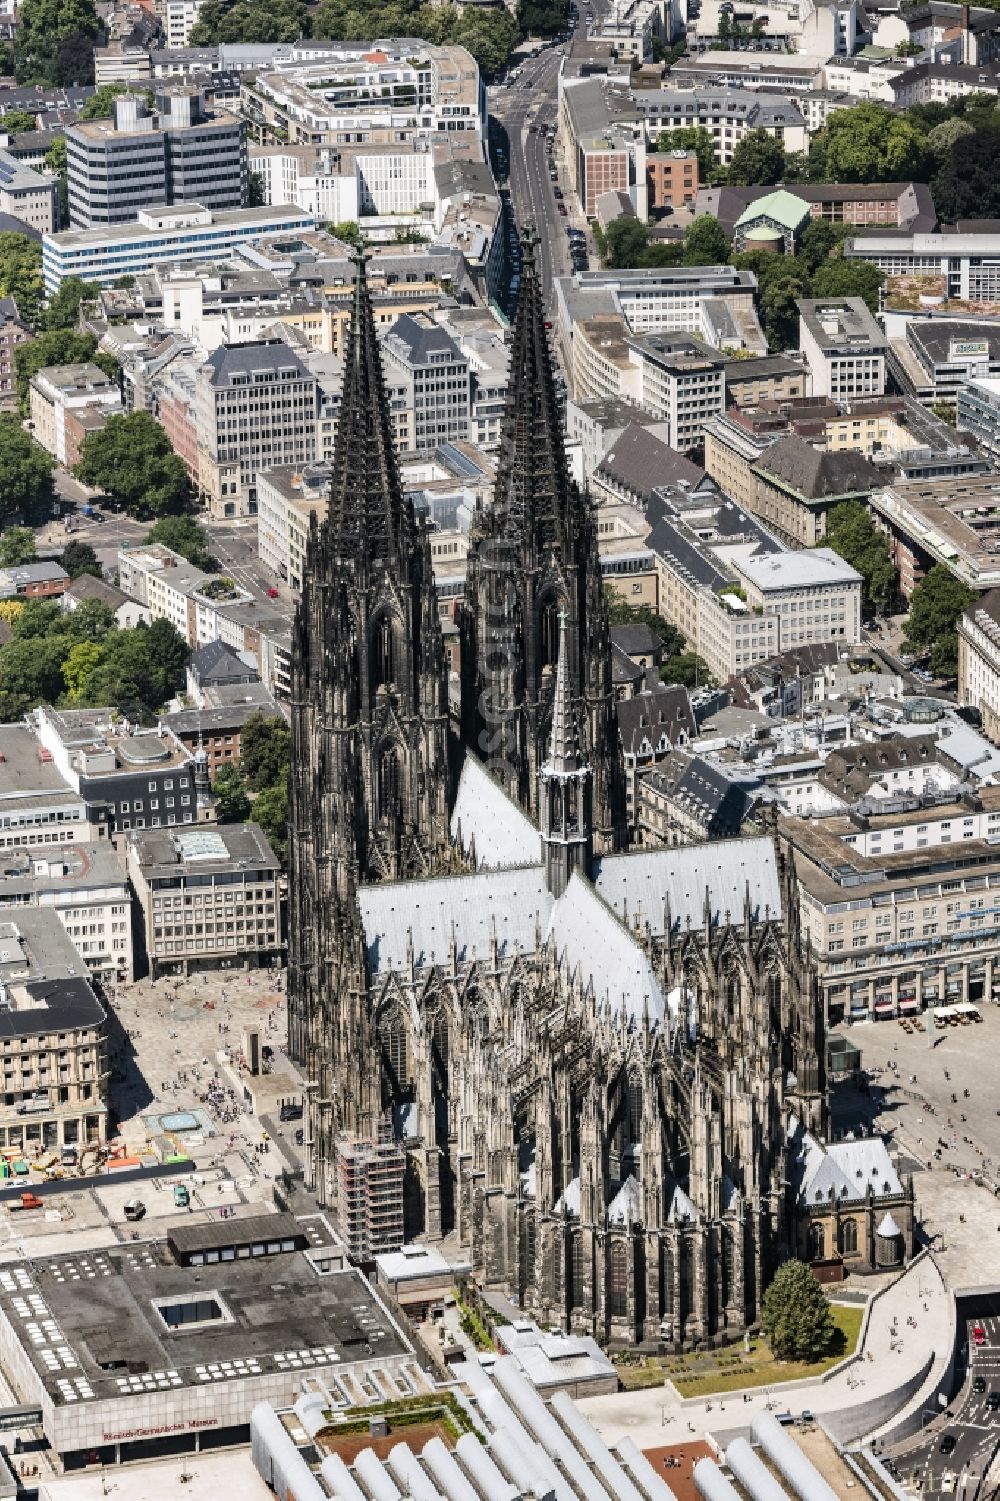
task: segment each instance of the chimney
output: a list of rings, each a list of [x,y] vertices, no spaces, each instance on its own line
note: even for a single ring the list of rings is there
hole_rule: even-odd
[[[970,19],[970,7],[968,3],[962,3],[961,8],[962,52],[962,63],[967,66],[974,64]]]

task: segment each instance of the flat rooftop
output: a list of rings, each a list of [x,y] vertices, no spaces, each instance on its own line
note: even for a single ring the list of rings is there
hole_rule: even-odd
[[[253,822],[205,828],[134,831],[130,837],[130,850],[146,880],[177,877],[181,875],[206,875],[250,868],[278,870],[280,865],[261,827]]]
[[[115,849],[109,842],[79,844],[67,844],[0,851],[0,878],[4,902],[8,902],[17,897],[34,893],[68,891],[84,893],[90,889],[125,883],[126,875]]]
[[[1000,476],[993,472],[955,476],[932,480],[911,480],[873,490],[870,498],[872,507],[932,559],[943,563],[973,586],[984,589],[1000,584]]]
[[[355,1268],[320,1275],[305,1251],[252,1256],[249,1250],[237,1260],[183,1269],[172,1261],[165,1241],[150,1241],[4,1265],[0,1270],[0,1309],[55,1405],[130,1397],[280,1373],[407,1355],[410,1348],[367,1281]],[[319,1251],[326,1241],[317,1221],[310,1220],[308,1233]],[[280,1220],[276,1217],[272,1233],[280,1236]]]
[[[65,795],[67,799],[77,800],[77,795],[52,760],[44,756],[37,735],[24,724],[0,725],[0,807],[4,808],[11,802],[20,805],[28,801],[48,804],[51,799],[38,798],[38,794],[48,792]]]

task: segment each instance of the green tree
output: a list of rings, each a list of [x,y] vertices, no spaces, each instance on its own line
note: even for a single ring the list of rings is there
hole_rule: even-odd
[[[796,249],[796,257],[812,274],[839,248],[846,235],[853,230],[854,226],[847,224],[836,224],[821,218],[812,218],[799,237]]]
[[[89,543],[76,540],[68,543],[60,557],[60,563],[72,580],[84,575],[90,575],[100,579],[103,575],[102,568],[95,551]]]
[[[147,543],[157,543],[167,547],[178,553],[195,566],[208,570],[215,566],[215,561],[210,551],[208,532],[191,515],[162,516],[149,531],[145,539]]]
[[[87,685],[101,663],[104,655],[102,647],[94,641],[80,641],[72,647],[62,664],[62,674],[70,699],[75,703],[79,703],[85,696]]]
[[[291,732],[289,724],[281,714],[266,716],[261,713],[252,716],[242,729],[240,740],[240,769],[251,791],[260,792],[277,784],[288,771],[291,752]]]
[[[86,282],[74,275],[62,281],[58,290],[49,300],[41,319],[42,329],[49,330],[76,329],[78,323],[81,303],[94,302],[100,290],[97,283]]]
[[[916,652],[930,652],[929,669],[937,676],[952,677],[956,676],[958,652],[957,626],[960,616],[978,597],[977,593],[958,578],[944,564],[935,564],[912,592],[906,628],[907,642]]]
[[[335,238],[352,247],[358,247],[361,243],[361,231],[359,225],[356,221],[343,221],[328,226]]]
[[[232,763],[221,767],[217,773],[212,789],[219,801],[217,810],[219,821],[223,823],[241,822],[247,819],[251,810],[251,803],[243,779],[237,766]]]
[[[68,194],[68,167],[66,137],[59,135],[52,143],[44,158],[44,167],[57,178],[58,212],[58,227],[65,227],[69,221]]]
[[[958,116],[951,116],[929,130],[927,137],[927,145],[936,158],[946,158],[954,146],[967,137],[975,135],[976,129],[972,122]]]
[[[6,527],[0,535],[0,566],[5,567],[19,566],[36,560],[37,554],[34,534],[29,527],[15,525]]]
[[[255,171],[249,171],[247,177],[247,207],[253,207],[262,206],[265,202],[265,180],[262,173]]]
[[[147,411],[136,411],[129,414],[115,414],[109,417],[103,428],[87,435],[81,447],[81,457],[74,473],[85,483],[107,492],[131,515],[156,517],[181,511],[188,500],[188,477],[183,462],[173,451],[164,431]]]
[[[860,297],[874,315],[878,312],[884,275],[879,268],[869,262],[845,259],[838,257],[825,261],[816,271],[812,280],[813,296],[818,298],[835,297]]]
[[[928,169],[930,157],[925,136],[909,119],[876,102],[864,102],[849,109],[833,113],[818,136],[828,179],[834,182],[896,182],[914,179],[922,180]]]
[[[773,185],[783,180],[785,165],[785,154],[782,142],[763,128],[757,128],[747,133],[734,149],[727,173],[727,182],[736,185]]]
[[[5,231],[0,234],[0,295],[14,297],[22,317],[31,324],[36,320],[43,293],[41,269],[41,243],[23,234]]]
[[[53,329],[42,333],[37,337],[16,347],[15,352],[16,387],[18,400],[22,413],[26,415],[29,409],[29,388],[32,377],[42,368],[93,361],[97,359],[97,341],[92,335],[79,333],[71,329]]]
[[[26,110],[7,110],[0,119],[0,129],[11,135],[36,130],[37,117]]]
[[[504,72],[519,38],[517,23],[504,6],[488,9],[466,7],[455,28],[453,41],[467,48],[477,63],[485,80],[489,81],[498,77]]]
[[[0,649],[0,722],[9,723],[17,721],[41,702],[56,703],[63,691],[62,665],[65,654],[62,640],[24,639],[16,635]]]
[[[255,43],[292,42],[308,34],[308,10],[303,0],[257,0],[205,0],[199,11],[198,19],[192,30],[190,40],[192,46],[207,46],[222,43],[251,42]]]
[[[20,10],[15,49],[16,75],[20,83],[38,83],[54,85],[85,85],[94,82],[94,48],[100,29],[93,0],[23,0]]]
[[[282,863],[286,862],[287,857],[288,791],[289,771],[287,767],[280,780],[260,792],[253,801],[252,816],[260,825]]]
[[[822,1288],[808,1267],[800,1261],[788,1261],[779,1267],[764,1296],[762,1307],[761,1326],[773,1354],[780,1360],[816,1361],[828,1353],[834,1344],[836,1332],[827,1298]]]
[[[667,659],[660,668],[660,680],[666,684],[679,684],[690,689],[715,685],[709,666],[700,655],[692,652],[683,652]]]
[[[52,491],[51,477],[55,461],[24,429],[14,413],[1,413],[0,418],[0,526],[16,516],[29,521],[39,521],[48,509]]]
[[[897,571],[891,559],[885,534],[875,524],[865,505],[857,500],[836,504],[827,514],[825,535],[820,545],[831,548],[862,575],[865,605],[871,610],[884,611],[890,608],[895,598],[897,583]]]
[[[632,269],[642,264],[644,254],[650,242],[649,228],[633,217],[624,216],[612,221],[602,233],[595,228],[595,237],[605,265],[619,269]]]
[[[144,89],[135,90],[126,84],[109,84],[101,87],[88,99],[80,113],[80,119],[86,121],[112,117],[114,100],[124,95],[135,93],[150,109],[155,101],[152,92]]]
[[[612,585],[605,585],[605,592],[610,626],[637,625],[644,624],[658,636],[667,655],[674,655],[684,652],[687,639],[681,631],[648,605],[633,606]]]
[[[730,256],[730,242],[717,218],[706,213],[695,218],[685,230],[682,256],[682,264],[689,266],[727,264]]]
[[[694,151],[698,159],[699,177],[702,182],[707,181],[717,166],[715,143],[711,132],[703,126],[686,126],[669,131],[660,132],[657,139],[657,152],[667,152],[677,150]]]
[[[526,36],[551,36],[561,31],[566,26],[568,18],[568,6],[565,0],[518,0],[517,11],[517,19],[521,32]]]
[[[742,254],[734,258],[734,264],[739,268],[753,271],[758,280],[758,304],[762,325],[771,351],[778,352],[797,347],[799,319],[797,300],[811,295],[811,283],[807,268],[794,259],[771,255],[766,252],[755,251]]]

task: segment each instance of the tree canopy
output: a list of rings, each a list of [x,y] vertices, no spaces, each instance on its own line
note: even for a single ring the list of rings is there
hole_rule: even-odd
[[[0,295],[14,297],[22,318],[31,323],[36,320],[44,293],[41,270],[42,250],[40,242],[20,233],[5,231],[0,234]]]
[[[60,564],[73,580],[83,575],[89,575],[99,578],[103,578],[103,571],[95,551],[89,543],[77,540],[73,540],[68,543],[60,557]]]
[[[18,82],[57,85],[85,85],[94,82],[94,45],[101,29],[93,0],[24,0],[20,7],[15,47],[15,65]]]
[[[36,126],[36,116],[24,110],[8,110],[3,116],[0,125],[5,132],[12,135],[34,130]]]
[[[34,561],[37,557],[34,533],[29,527],[14,525],[5,528],[0,535],[0,566],[6,567],[19,566]]]
[[[833,182],[899,182],[913,179],[923,180],[929,164],[929,154],[925,135],[911,120],[879,103],[866,101],[846,110],[833,112],[810,148],[811,159],[815,148],[817,162],[821,158],[826,179]]]
[[[41,319],[41,325],[44,330],[76,329],[78,322],[81,303],[94,302],[99,292],[98,284],[83,281],[79,276],[71,276],[62,281],[58,290],[49,300]]]
[[[825,1293],[808,1267],[802,1262],[790,1260],[780,1266],[765,1293],[762,1305],[761,1326],[773,1354],[780,1360],[816,1361],[829,1353],[836,1339],[836,1329]]]
[[[208,570],[215,566],[215,561],[210,551],[208,531],[190,515],[181,514],[162,516],[151,528],[145,539],[147,543],[157,543],[167,547],[178,553],[195,566]]]
[[[89,600],[68,614],[51,602],[26,602],[11,623],[12,638],[0,648],[0,711],[6,723],[18,719],[41,702],[94,706],[116,705],[135,719],[149,718],[181,685],[190,649],[171,624],[163,619],[122,630],[115,626],[113,612],[100,602]]]
[[[26,415],[30,405],[30,380],[42,368],[79,363],[93,362],[111,378],[117,378],[120,367],[114,356],[98,350],[96,337],[67,328],[55,328],[43,332],[35,338],[17,346],[15,350],[16,389],[20,411]]]
[[[686,640],[684,633],[648,605],[633,606],[610,584],[605,589],[610,626],[644,624],[657,635],[662,643],[665,655],[675,655],[685,651]]]
[[[104,84],[88,99],[80,113],[80,119],[85,121],[111,117],[113,110],[113,105],[116,98],[132,93],[137,93],[150,108],[153,103],[153,93],[147,89],[134,90],[127,84]]]
[[[55,461],[26,431],[14,413],[0,413],[0,526],[15,518],[31,521],[41,520],[50,502],[52,490],[51,477]]]
[[[261,713],[251,717],[243,727],[240,738],[240,767],[250,789],[259,793],[280,781],[290,765],[291,745],[291,731],[288,723],[281,714],[267,716]]]
[[[727,172],[727,182],[736,185],[775,185],[783,179],[785,166],[785,154],[782,142],[762,128],[758,128],[745,134],[734,150]]]
[[[820,544],[832,549],[862,575],[864,603],[869,610],[889,610],[895,597],[897,584],[897,571],[890,557],[886,536],[875,524],[865,505],[859,501],[846,501],[833,506],[827,514],[825,535]]]
[[[227,763],[220,767],[211,788],[218,798],[217,815],[221,823],[242,822],[249,817],[251,805],[244,780],[236,763]]]
[[[307,34],[307,8],[303,0],[273,0],[269,3],[257,0],[204,0],[190,38],[191,46],[206,46],[218,43],[250,42],[254,43],[292,42]]]
[[[976,592],[957,577],[943,564],[935,564],[915,588],[910,601],[910,613],[906,623],[907,644],[918,652],[929,653],[929,669],[934,675],[948,678],[956,676],[958,660],[957,624],[960,616],[978,597]]]
[[[181,511],[187,502],[189,492],[187,471],[181,459],[175,454],[165,433],[149,412],[139,410],[129,414],[112,414],[102,429],[88,434],[83,441],[75,474],[85,483],[110,494],[129,514],[141,517],[158,517]]]

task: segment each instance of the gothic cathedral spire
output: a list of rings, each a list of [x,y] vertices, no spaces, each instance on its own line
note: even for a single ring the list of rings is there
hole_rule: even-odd
[[[557,899],[565,890],[575,869],[588,874],[591,846],[590,772],[581,750],[575,705],[570,693],[567,643],[566,614],[561,611],[559,650],[553,705],[549,751],[540,773],[540,827],[548,889]]]
[[[364,253],[356,257],[353,309],[326,521],[311,526],[301,599],[293,635],[292,700],[293,755],[290,787],[291,869],[290,1031],[294,1056],[302,1057],[307,1039],[299,1014],[323,1008],[322,997],[297,1004],[307,973],[329,985],[348,947],[364,969],[356,890],[361,883],[433,873],[452,861],[448,823],[452,781],[448,737],[446,668],[426,523],[417,519],[400,482],[366,276]]]
[[[478,506],[471,530],[465,605],[462,623],[463,739],[502,785],[536,819],[540,818],[541,770],[547,752],[560,647],[560,613],[565,613],[566,683],[581,729],[584,750],[592,773],[594,842],[598,852],[621,847],[624,840],[623,774],[610,673],[610,641],[592,503],[570,478],[566,461],[562,420],[547,337],[533,231],[523,237],[521,286],[511,342],[509,385],[492,503]]]

